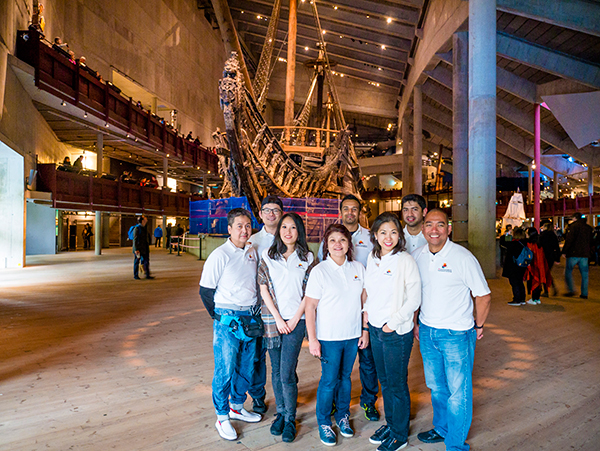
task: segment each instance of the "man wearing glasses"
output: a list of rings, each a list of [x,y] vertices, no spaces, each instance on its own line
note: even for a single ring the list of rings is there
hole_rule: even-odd
[[[260,260],[263,251],[272,245],[277,228],[277,225],[283,214],[283,204],[280,198],[273,195],[264,198],[261,204],[261,208],[259,215],[264,225],[262,229],[250,237],[249,242],[256,250]],[[253,400],[253,411],[262,414],[266,413],[267,409],[265,402],[266,391],[265,388],[267,376],[266,369],[266,349],[262,345],[262,338],[257,338],[256,343],[257,347],[255,357],[255,365],[252,383],[248,391]]]

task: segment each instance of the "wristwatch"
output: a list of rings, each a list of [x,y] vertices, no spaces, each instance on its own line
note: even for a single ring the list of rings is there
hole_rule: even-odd
[[[474,328],[477,329],[483,329],[484,325],[483,323],[481,326],[476,325],[478,324],[476,323],[475,323]]]

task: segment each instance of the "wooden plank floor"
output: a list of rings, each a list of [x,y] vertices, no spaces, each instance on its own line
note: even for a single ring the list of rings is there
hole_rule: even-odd
[[[299,366],[299,436],[293,444],[285,444],[268,433],[274,410],[274,401],[268,381],[268,418],[254,425],[235,422],[241,438],[236,442],[221,441],[214,428],[215,416],[211,401],[212,357],[212,326],[197,294],[202,263],[191,256],[173,256],[161,250],[151,252],[151,265],[157,280],[133,281],[131,249],[115,249],[96,258],[91,251],[29,258],[27,269],[0,271],[0,450],[147,450],[292,450],[325,449],[318,439],[314,409],[317,385],[320,374],[319,362],[303,349]],[[478,343],[474,373],[475,411],[469,441],[474,450],[560,450],[595,451],[600,449],[600,269],[592,266],[590,299],[556,297],[542,300],[542,306],[507,307],[511,295],[507,279],[492,280],[493,304],[483,340]],[[408,373],[413,405],[409,450],[443,451],[443,444],[427,445],[416,440],[416,434],[431,427],[432,413],[428,390],[425,386],[419,349],[415,344]],[[366,421],[358,405],[360,384],[355,366],[351,409],[356,436],[351,439],[339,438],[338,449],[351,450],[376,449],[367,438],[382,423]],[[564,293],[563,265],[554,268],[560,290]]]

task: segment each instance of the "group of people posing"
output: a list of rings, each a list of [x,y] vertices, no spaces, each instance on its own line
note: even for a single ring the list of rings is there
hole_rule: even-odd
[[[368,420],[377,421],[380,416],[375,406],[380,383],[386,422],[368,439],[380,451],[395,451],[408,445],[411,397],[407,382],[408,366],[414,338],[419,339],[426,381],[431,393],[434,414],[432,429],[418,434],[418,439],[426,443],[445,442],[446,450],[469,450],[466,440],[472,417],[472,373],[476,340],[483,337],[483,327],[490,308],[491,294],[479,263],[469,251],[449,240],[451,230],[446,213],[438,209],[427,211],[425,199],[418,195],[406,195],[402,201],[403,228],[396,214],[385,212],[376,218],[370,231],[359,225],[361,201],[350,194],[340,204],[342,224],[332,224],[327,228],[317,256],[309,250],[303,221],[297,213],[284,213],[282,201],[274,195],[263,199],[260,215],[265,227],[252,236],[250,212],[240,208],[231,210],[227,215],[229,240],[211,253],[205,262],[200,281],[200,296],[213,320],[214,375],[212,383],[212,397],[217,416],[216,428],[222,439],[237,440],[237,433],[231,420],[259,422],[265,412],[266,353],[269,352],[276,415],[269,431],[287,443],[295,440],[298,390],[297,366],[303,340],[307,336],[310,354],[320,359],[321,375],[317,391],[316,414],[321,442],[330,447],[338,442],[331,417],[344,438],[355,435],[350,420],[351,374],[358,353],[362,389],[360,403]],[[248,394],[253,398],[252,412],[243,408]]]

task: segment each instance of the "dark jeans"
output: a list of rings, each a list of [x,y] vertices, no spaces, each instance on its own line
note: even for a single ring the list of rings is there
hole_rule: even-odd
[[[332,425],[331,418],[331,412],[335,394],[336,406],[335,418],[338,423],[345,415],[349,415],[349,409],[351,397],[351,374],[356,357],[358,348],[358,338],[338,341],[320,341],[321,347],[321,368],[322,372],[317,391],[317,399],[316,410],[318,425]]]
[[[296,371],[298,359],[306,329],[305,320],[300,320],[294,330],[289,334],[281,334],[281,346],[268,350],[271,362],[272,372],[272,385],[277,407],[277,412],[285,416],[285,421],[294,421],[296,416],[296,411],[298,392],[298,379]]]
[[[526,294],[525,289],[523,278],[522,276],[518,277],[509,277],[509,281],[512,288],[513,296],[513,301],[519,301],[517,302],[525,301]]]
[[[408,373],[408,365],[413,344],[413,330],[406,334],[400,335],[395,332],[387,333],[380,328],[369,325],[370,342],[372,347],[374,359],[382,389],[385,416],[387,425],[391,428],[392,434],[401,444],[408,440],[411,402],[407,381]]]
[[[379,390],[378,371],[374,360],[373,351],[370,343],[365,349],[358,349],[359,363],[359,372],[362,388],[360,398],[360,404],[374,405],[376,402]]]
[[[266,365],[266,357],[267,349],[263,347],[263,342],[262,337],[256,339],[256,348],[254,360],[254,373],[248,393],[253,399],[262,399],[266,396],[266,392],[265,388],[267,376]]]
[[[141,264],[143,268],[146,277],[150,276],[149,267],[149,254],[141,254],[141,252],[139,258],[134,252],[134,267],[133,269],[134,277],[139,277],[139,265]]]
[[[155,247],[161,247],[161,245],[162,237],[155,237]]]

